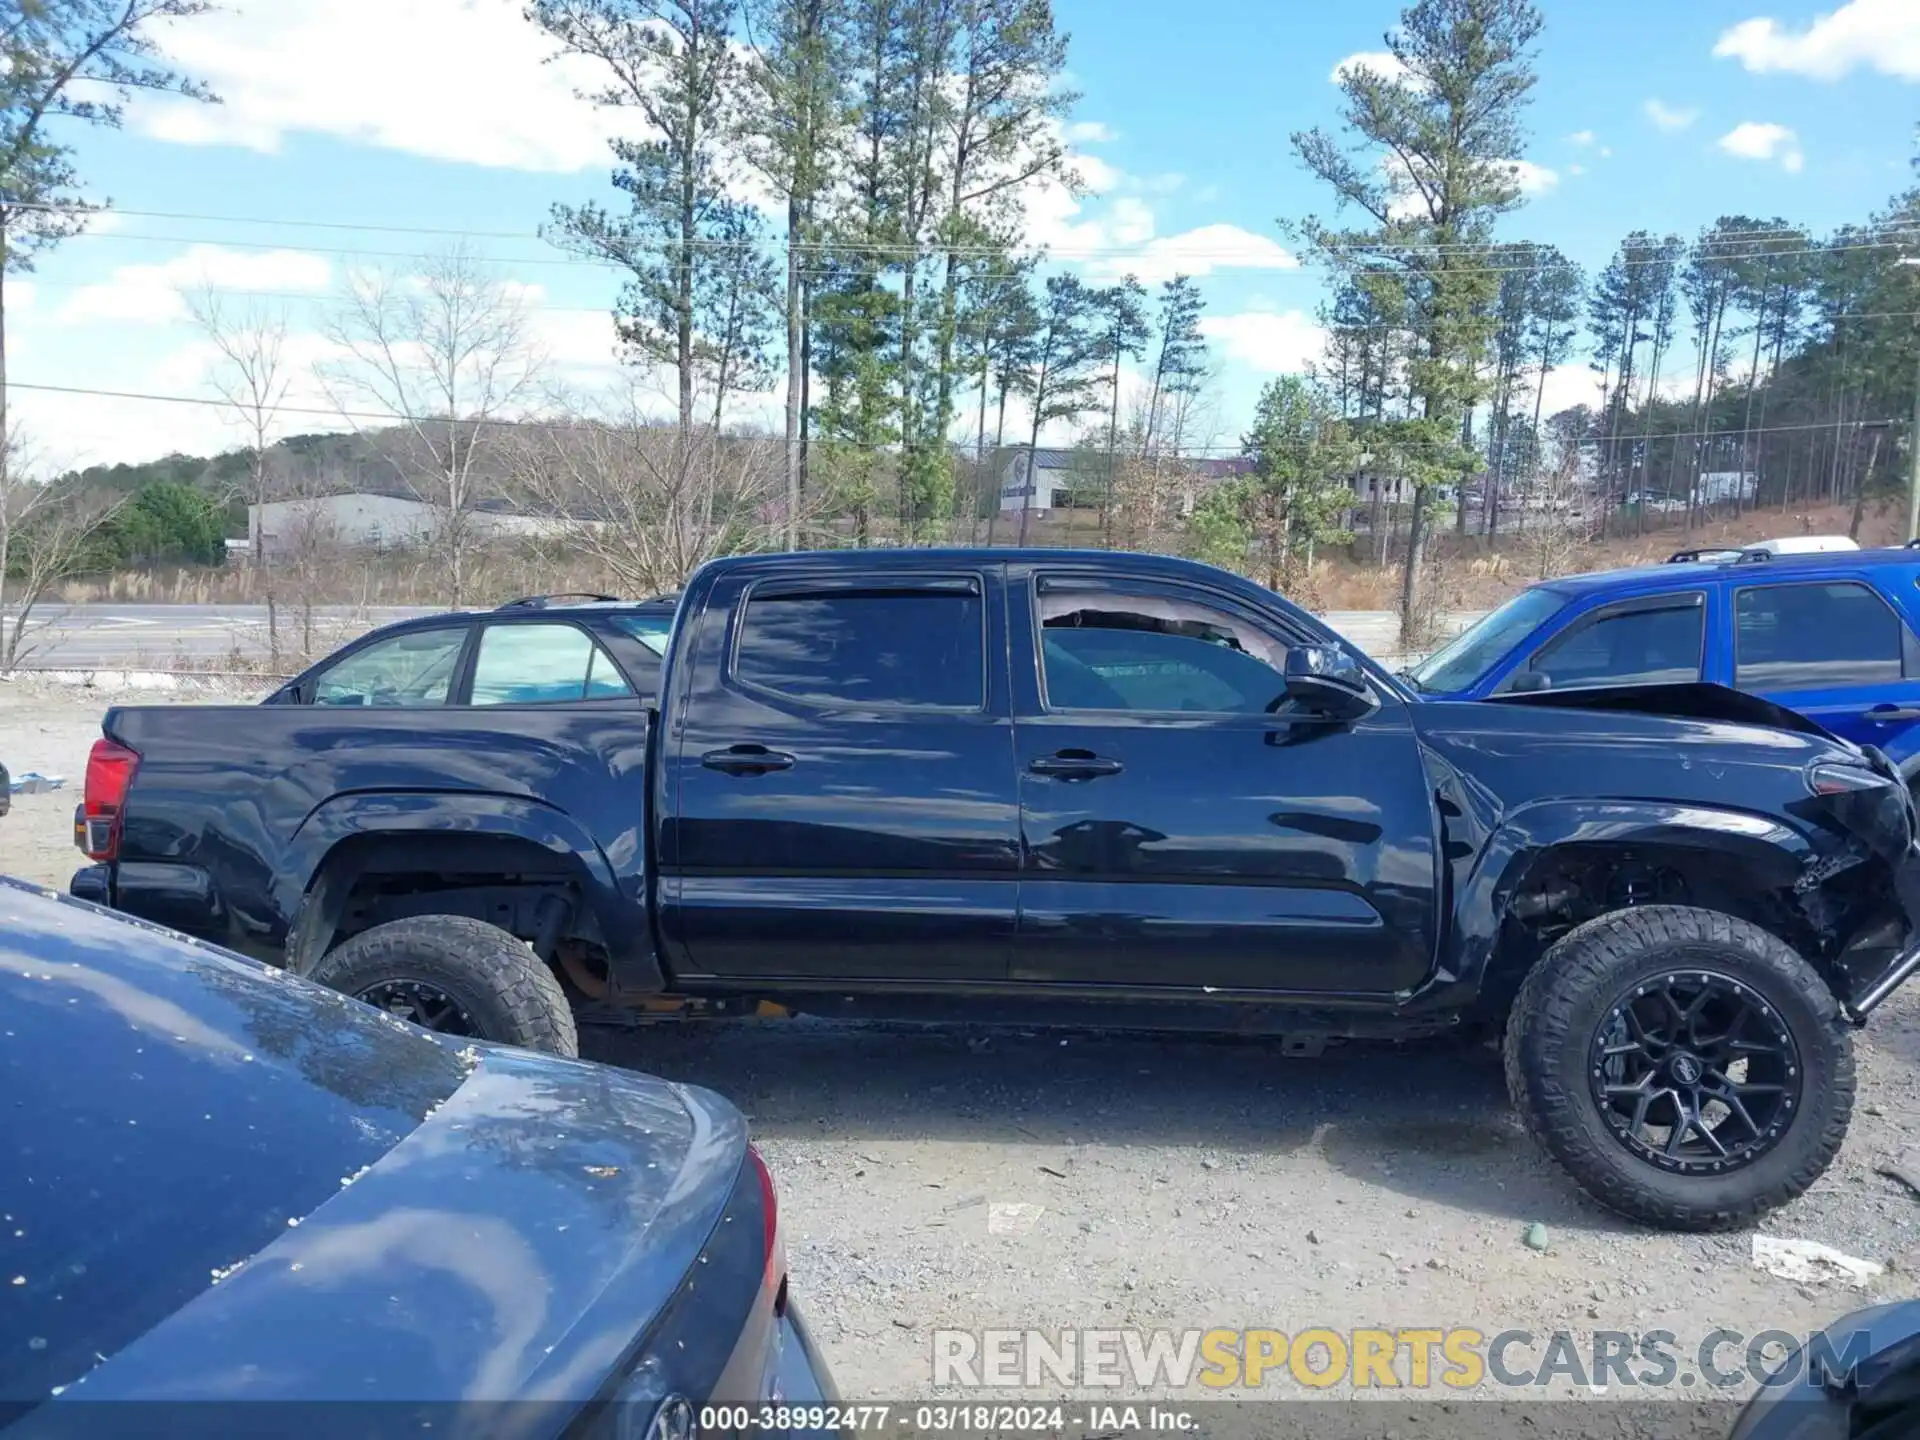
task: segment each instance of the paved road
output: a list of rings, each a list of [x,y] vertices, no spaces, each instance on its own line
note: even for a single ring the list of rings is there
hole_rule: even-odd
[[[26,658],[28,666],[68,669],[208,669],[236,654],[255,664],[269,655],[266,608],[258,605],[89,604],[41,606],[33,615],[33,653]],[[315,612],[316,649],[325,650],[369,628],[430,610],[422,607],[375,607],[369,608],[323,607]],[[1369,653],[1386,659],[1397,650],[1397,617],[1390,611],[1335,611],[1325,615],[1328,623]],[[280,618],[283,633],[297,649],[298,620],[284,612]],[[1476,617],[1473,613],[1454,617],[1462,625]]]
[[[30,623],[32,652],[24,663],[34,667],[85,668],[207,668],[236,653],[256,662],[270,655],[265,605],[90,604],[73,606],[49,605],[37,608]],[[377,625],[429,611],[419,607],[373,607],[368,609],[322,606],[315,611],[316,646],[329,646]],[[297,647],[299,619],[283,611],[279,621],[282,632]]]

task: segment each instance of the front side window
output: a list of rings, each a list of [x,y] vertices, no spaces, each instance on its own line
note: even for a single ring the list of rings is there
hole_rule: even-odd
[[[1512,691],[1540,688],[1559,690],[1611,686],[1685,683],[1699,680],[1704,640],[1704,598],[1698,591],[1610,605],[1580,619],[1540,647],[1525,666],[1510,676],[1503,689]]]
[[[604,651],[582,630],[569,624],[510,624],[490,626],[482,633],[471,686],[470,703],[475,706],[566,703],[590,699],[618,699],[633,693]]]
[[[365,646],[323,673],[315,683],[311,702],[317,705],[393,707],[442,705],[446,700],[467,634],[466,626],[411,632]]]
[[[1881,597],[1865,585],[1846,581],[1743,588],[1736,596],[1736,686],[1755,691],[1805,689],[1887,683],[1920,673],[1914,663],[1916,645],[1905,625]]]
[[[1284,697],[1285,644],[1226,612],[1194,600],[1157,595],[1046,589],[1044,582],[1039,594],[1042,666],[1047,707],[1054,711],[1101,710],[1171,713],[1267,713]]]
[[[985,702],[985,654],[982,592],[977,579],[959,579],[909,585],[882,583],[792,589],[762,585],[750,593],[738,630],[732,675],[742,683],[796,698],[823,703],[975,709]]]

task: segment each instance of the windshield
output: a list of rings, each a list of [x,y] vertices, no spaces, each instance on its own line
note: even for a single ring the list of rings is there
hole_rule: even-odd
[[[1538,587],[1521,592],[1423,661],[1406,672],[1405,677],[1421,692],[1445,694],[1471,688],[1490,668],[1509,653],[1517,643],[1563,606],[1565,597],[1550,589]]]

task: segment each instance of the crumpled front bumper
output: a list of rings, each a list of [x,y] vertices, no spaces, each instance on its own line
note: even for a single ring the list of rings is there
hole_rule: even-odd
[[[1894,896],[1905,922],[1905,939],[1876,974],[1864,977],[1841,1006],[1850,1022],[1859,1025],[1903,984],[1920,971],[1920,807],[1905,774],[1877,747],[1867,746],[1863,751],[1875,770],[1895,782],[1896,788],[1883,804],[1897,803],[1902,814],[1883,812],[1872,826],[1862,823],[1863,817],[1845,817],[1856,833],[1875,833],[1890,848],[1897,835],[1905,835],[1898,854],[1890,857]]]
[[[1907,939],[1877,978],[1868,979],[1842,1007],[1848,1019],[1855,1024],[1860,1024],[1904,983],[1920,972],[1920,845],[1914,845],[1894,867],[1894,889],[1907,922]]]

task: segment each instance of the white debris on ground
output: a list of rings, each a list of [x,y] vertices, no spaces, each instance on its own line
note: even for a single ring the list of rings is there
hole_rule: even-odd
[[[1857,1258],[1819,1242],[1755,1234],[1752,1239],[1752,1261],[1755,1266],[1783,1279],[1801,1283],[1815,1284],[1836,1281],[1857,1288],[1865,1288],[1867,1283],[1885,1274],[1886,1267],[1878,1262]]]

